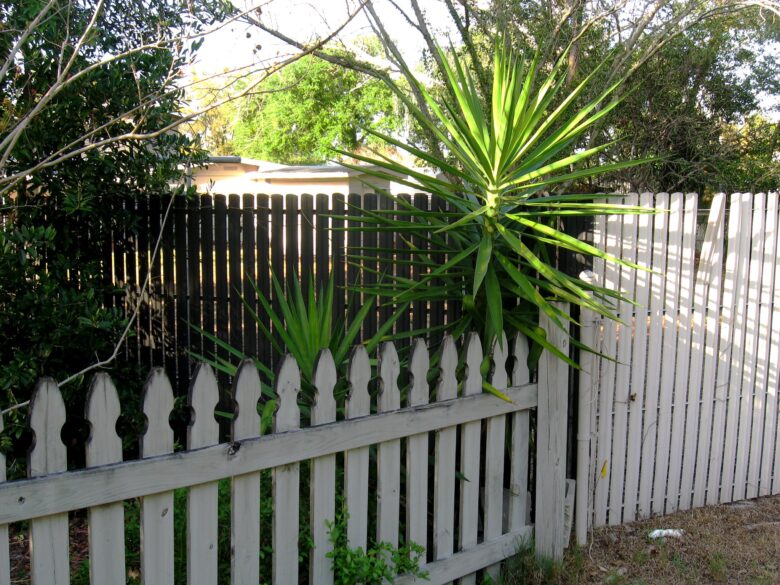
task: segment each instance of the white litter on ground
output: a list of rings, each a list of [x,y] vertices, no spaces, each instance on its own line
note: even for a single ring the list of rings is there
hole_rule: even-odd
[[[682,538],[684,534],[684,531],[680,529],[658,529],[651,531],[647,536],[651,539],[668,538]]]

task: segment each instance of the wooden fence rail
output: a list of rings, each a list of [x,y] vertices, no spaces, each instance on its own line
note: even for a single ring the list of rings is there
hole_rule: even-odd
[[[638,304],[621,303],[616,309],[625,326],[607,322],[586,311],[581,317],[587,334],[605,356],[616,356],[617,362],[586,355],[582,365],[587,375],[580,377],[581,427],[586,429],[588,472],[577,479],[580,484],[578,539],[583,542],[587,525],[619,524],[648,516],[780,492],[780,458],[777,397],[780,348],[780,259],[778,255],[778,193],[716,195],[712,201],[701,247],[697,248],[696,223],[699,202],[696,194],[632,194],[626,202],[660,210],[661,214],[600,218],[595,229],[596,243],[608,252],[651,268],[652,272],[635,271],[598,261],[593,269],[600,284],[625,291]]]
[[[69,513],[87,508],[90,583],[99,585],[126,583],[129,567],[123,502],[140,498],[140,573],[144,583],[174,584],[174,530],[186,513],[186,572],[189,585],[248,584],[270,579],[275,585],[298,583],[301,574],[317,585],[334,582],[328,525],[336,519],[337,501],[346,503],[350,546],[366,547],[368,542],[417,542],[427,550],[421,558],[430,583],[447,583],[483,570],[496,576],[499,563],[535,532],[538,553],[560,558],[563,548],[563,502],[568,368],[559,359],[544,357],[539,364],[538,383],[530,383],[525,338],[519,337],[510,345],[505,338],[492,348],[490,383],[507,394],[510,402],[481,392],[482,343],[474,333],[466,338],[461,357],[466,373],[458,380],[459,359],[454,340],[445,337],[438,359],[438,382],[430,389],[427,381],[431,360],[424,342],[415,341],[408,366],[409,385],[402,394],[399,384],[402,367],[393,344],[382,345],[374,372],[365,349],[357,346],[345,371],[351,389],[344,404],[337,404],[332,393],[340,371],[327,350],[320,353],[315,374],[316,399],[311,411],[311,425],[302,429],[298,395],[302,383],[296,362],[289,356],[282,360],[275,382],[277,404],[272,433],[261,437],[258,405],[262,399],[258,371],[249,359],[242,364],[231,388],[236,409],[230,442],[220,443],[214,413],[220,393],[211,367],[199,366],[189,387],[190,420],[186,451],[175,451],[168,417],[174,404],[170,379],[159,369],[152,371],[144,390],[143,411],[147,418],[140,460],[122,462],[121,442],[114,427],[121,412],[116,390],[106,373],[94,377],[85,408],[91,431],[87,446],[87,469],[68,471],[60,430],[66,421],[63,402],[56,382],[40,380],[31,403],[30,425],[36,440],[28,460],[30,479],[0,484],[0,583],[9,583],[12,576],[7,535],[17,538],[26,531],[18,522],[29,522],[29,553],[32,584],[69,584]],[[230,575],[219,569],[219,484],[230,481]],[[537,408],[537,450],[535,526],[527,524],[528,459],[531,440],[528,411]],[[261,574],[260,551],[263,502],[270,502],[271,575]],[[299,529],[310,528],[311,549],[301,551]],[[186,512],[174,505],[175,492],[186,489]],[[273,475],[271,493],[261,490],[263,469]],[[412,575],[398,577],[397,583],[418,583]],[[550,336],[565,351],[566,336]],[[308,566],[298,567],[301,553],[308,554]],[[299,491],[308,478],[309,494]]]

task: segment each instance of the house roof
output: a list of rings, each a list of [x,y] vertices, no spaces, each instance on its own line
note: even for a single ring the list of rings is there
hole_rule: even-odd
[[[313,165],[287,165],[239,156],[209,156],[206,163],[240,164],[258,167],[253,171],[248,171],[244,177],[251,179],[286,179],[303,180],[313,178],[325,179],[344,178],[364,174],[361,170],[351,169],[332,163]],[[373,165],[363,165],[366,170],[380,168]]]

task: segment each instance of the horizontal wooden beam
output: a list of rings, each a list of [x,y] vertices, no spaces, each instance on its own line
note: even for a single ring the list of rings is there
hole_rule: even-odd
[[[460,424],[537,407],[537,384],[509,388],[505,391],[511,403],[487,393],[307,428],[188,451],[0,484],[0,525],[154,494],[281,466]]]
[[[433,562],[421,568],[428,573],[428,578],[418,578],[406,575],[396,578],[393,582],[397,585],[441,585],[455,581],[459,578],[478,571],[493,564],[498,563],[518,553],[523,545],[530,545],[534,530],[533,525],[529,525],[490,541],[482,543],[445,559]]]

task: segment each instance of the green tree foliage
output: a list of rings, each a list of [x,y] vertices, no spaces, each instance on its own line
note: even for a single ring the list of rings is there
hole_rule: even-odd
[[[602,68],[579,101],[586,104],[602,86],[628,74],[628,81],[617,95],[629,94],[608,120],[595,126],[578,146],[591,146],[617,135],[632,138],[609,147],[603,155],[613,161],[652,155],[660,157],[657,163],[611,174],[575,187],[592,191],[616,189],[711,192],[777,189],[778,182],[771,164],[780,151],[771,137],[777,126],[762,116],[763,99],[780,97],[780,68],[778,46],[780,39],[780,17],[741,2],[697,3],[686,0],[665,0],[645,6],[614,10],[616,2],[607,1],[598,6],[589,1],[565,3],[551,10],[534,1],[507,2],[494,1],[487,10],[472,5],[472,24],[459,51],[474,62],[482,94],[486,96],[486,81],[492,67],[489,52],[495,27],[505,27],[514,45],[523,51],[540,51],[544,60],[553,61],[571,43],[567,64],[568,85],[574,86],[598,67]],[[429,71],[436,73],[436,65],[429,59]]]
[[[778,187],[777,161],[772,157],[780,152],[777,123],[771,123],[759,114],[761,96],[776,96],[780,94],[780,65],[777,52],[771,50],[780,28],[761,24],[744,15],[703,22],[674,39],[661,51],[636,72],[631,81],[636,89],[616,114],[614,125],[633,139],[616,147],[614,156],[640,156],[651,152],[664,156],[663,160],[622,178],[635,188],[673,191],[682,190],[702,193],[770,190]]]
[[[190,36],[224,14],[224,5],[208,0],[181,4],[164,0],[95,2],[83,3],[64,0],[11,0],[0,7],[0,99],[4,102],[0,119],[0,194],[4,195],[0,218],[0,402],[0,409],[28,399],[37,376],[48,375],[60,380],[110,355],[125,321],[121,308],[106,308],[106,299],[121,292],[109,289],[104,274],[112,260],[111,249],[102,244],[110,232],[125,233],[128,239],[116,243],[120,248],[132,241],[136,218],[120,210],[147,193],[168,191],[181,177],[184,161],[201,155],[188,138],[170,130],[176,123],[183,95],[176,82],[200,43]],[[69,407],[81,410],[76,404],[84,395],[84,386],[77,383],[64,389]]]
[[[238,111],[237,122],[233,130],[232,150],[237,154],[288,164],[301,164],[323,162],[333,157],[332,147],[351,151],[366,145],[378,145],[361,129],[366,128],[387,132],[399,129],[400,123],[393,94],[385,84],[359,73],[313,57],[304,57],[269,80],[262,93],[237,104]]]

